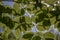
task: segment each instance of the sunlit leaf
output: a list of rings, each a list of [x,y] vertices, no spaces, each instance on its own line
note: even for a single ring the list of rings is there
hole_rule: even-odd
[[[57,37],[52,33],[48,32],[44,34],[44,37],[47,38],[52,38],[53,39]]]
[[[56,0],[51,0],[53,1],[49,0],[43,0],[48,4],[52,4],[56,3]]]
[[[2,1],[0,0],[1,1],[0,4],[0,22],[3,24],[0,24],[0,26],[3,25],[6,29],[5,28],[4,33],[0,34],[0,40],[55,40],[59,39],[60,35],[59,33],[60,29],[60,8],[59,4],[60,2],[57,1],[59,0],[14,0],[14,4],[13,8],[11,8],[7,6],[5,6],[1,3]],[[54,24],[55,28],[56,29],[52,29],[52,31],[55,31],[52,33],[51,34],[49,30],[49,29],[52,24]],[[58,34],[58,39],[57,37],[54,32],[57,30],[58,29],[59,30],[57,36]],[[36,27],[33,27],[33,23],[31,22],[35,22],[37,24]],[[9,14],[13,14],[13,18],[11,15]],[[32,32],[38,32],[36,33],[30,33]],[[14,31],[12,34],[11,30]],[[3,1],[8,1],[9,0],[5,0]],[[13,30],[11,29],[15,29],[15,31]],[[32,31],[31,29],[32,26]],[[12,4],[11,2],[10,4]],[[49,32],[47,32],[48,30]],[[21,31],[21,35],[20,33]],[[22,38],[21,36],[22,34]],[[10,3],[10,0],[9,1]],[[46,32],[48,33],[45,33]]]
[[[19,4],[15,2],[13,8],[16,12],[18,14],[20,14],[20,9]]]
[[[52,24],[54,24],[56,20],[56,17],[54,17],[50,18],[51,25]]]

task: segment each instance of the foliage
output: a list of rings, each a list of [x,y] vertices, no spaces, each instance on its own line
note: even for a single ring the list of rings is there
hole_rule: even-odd
[[[44,33],[45,35],[44,31],[45,32],[44,30],[48,30],[50,27],[50,26],[54,24],[55,25],[55,29],[56,27],[60,32],[60,2],[57,1],[59,0],[54,1],[56,0],[15,0],[13,1],[14,3],[13,7],[12,7],[8,5],[3,5],[3,3],[4,2],[0,1],[0,26],[6,27],[3,29],[5,29],[3,33],[0,33],[0,40],[60,40],[56,38],[57,37],[58,33],[56,36],[54,33],[52,33],[53,35],[48,34],[47,35],[46,37],[49,36],[53,36],[54,35],[55,36],[55,38],[49,38],[45,38]],[[30,30],[33,28],[31,27],[36,27],[35,31],[34,32]],[[38,29],[41,28],[43,29],[37,30],[38,27]],[[47,31],[50,32],[50,31],[51,30]],[[25,33],[28,32],[30,33]],[[39,35],[38,33],[39,31]],[[22,38],[21,36],[22,34]],[[43,39],[42,37],[43,35]],[[34,33],[31,33],[32,32]]]

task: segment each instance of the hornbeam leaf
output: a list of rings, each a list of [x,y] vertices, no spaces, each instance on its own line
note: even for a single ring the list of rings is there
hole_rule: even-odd
[[[0,40],[3,40],[1,37]]]
[[[28,39],[32,38],[33,34],[34,33],[28,33],[24,35],[23,34],[23,38]]]
[[[58,28],[60,28],[60,21],[57,25]]]
[[[21,15],[24,15],[25,12],[24,9],[21,9]]]
[[[51,24],[50,20],[44,20],[43,22],[43,26],[50,26]]]
[[[0,14],[4,12],[5,12],[5,7],[1,5],[0,6]]]
[[[45,38],[45,40],[53,40],[55,39],[49,38]]]
[[[12,14],[10,13],[12,13],[12,9],[8,7],[7,7],[5,12],[8,13]]]
[[[3,17],[1,22],[5,24],[7,25],[5,26],[7,26],[11,29],[14,27],[15,23],[8,17]]]
[[[20,17],[19,23],[20,22],[21,23],[25,22],[25,17],[24,16]]]
[[[15,2],[13,8],[16,13],[19,14],[20,12],[19,4]]]
[[[36,36],[31,39],[33,40],[41,40],[41,37],[40,36]]]
[[[56,0],[51,0],[53,1],[49,0],[44,0],[44,2],[48,4],[52,4],[56,3]]]
[[[50,18],[51,25],[52,24],[54,24],[56,20],[56,17],[54,17]]]
[[[48,32],[44,34],[44,37],[47,38],[52,38],[52,39],[56,38],[56,35],[52,34],[54,33]]]

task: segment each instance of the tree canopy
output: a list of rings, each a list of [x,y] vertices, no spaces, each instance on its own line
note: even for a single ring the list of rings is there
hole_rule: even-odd
[[[59,40],[60,34],[60,0],[1,0],[0,3],[0,40]]]

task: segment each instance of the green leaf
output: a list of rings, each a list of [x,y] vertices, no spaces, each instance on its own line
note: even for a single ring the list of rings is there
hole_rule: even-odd
[[[5,11],[6,13],[10,13],[11,14],[12,13],[12,9],[8,7],[7,7]]]
[[[47,11],[45,10],[43,10],[43,13],[39,13],[36,18],[36,22],[40,22],[44,20],[44,18],[48,18]]]
[[[22,23],[21,25],[24,30],[27,30],[27,27],[25,23]]]
[[[14,6],[13,7],[14,11],[18,14],[20,14],[20,8],[18,3],[14,2]]]
[[[21,18],[20,16],[20,21],[19,22],[21,23],[25,22],[25,17],[23,15]]]
[[[3,40],[1,37],[0,40]]]
[[[26,33],[28,34],[24,34],[23,37],[23,38],[28,39],[32,38],[33,34],[34,33]]]
[[[25,16],[25,20],[27,23],[31,23],[32,22],[31,18]]]
[[[39,13],[37,16],[39,17],[36,17],[36,22],[39,22],[44,20],[45,15],[43,13]]]
[[[60,28],[60,21],[57,25],[57,28]]]
[[[60,33],[60,22],[58,21],[56,25]]]
[[[8,36],[8,39],[16,39],[15,35],[11,32]]]
[[[44,20],[43,22],[43,26],[50,26],[51,24],[50,20]]]
[[[15,23],[8,17],[3,17],[1,22],[5,24],[5,25],[11,29],[14,27]]]
[[[55,39],[49,38],[45,38],[45,40],[53,40]]]
[[[54,24],[56,20],[56,17],[54,17],[50,18],[51,25],[52,24]]]
[[[57,19],[60,20],[60,16],[59,14]]]
[[[0,5],[0,13],[4,13],[6,11],[4,6]]]
[[[22,0],[17,0],[18,3],[22,2]]]
[[[56,35],[53,34],[49,32],[48,32],[44,34],[44,37],[47,38],[52,38],[52,39],[56,38]]]
[[[41,40],[41,37],[40,36],[36,36],[31,39],[33,40]]]
[[[21,9],[21,15],[24,15],[25,12],[24,9]]]
[[[48,4],[52,4],[56,3],[56,0],[51,0],[53,1],[49,0],[44,0],[44,2]]]

